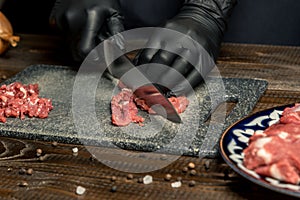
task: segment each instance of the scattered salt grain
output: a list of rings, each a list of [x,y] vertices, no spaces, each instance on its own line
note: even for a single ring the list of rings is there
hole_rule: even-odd
[[[77,186],[76,190],[76,194],[79,195],[83,195],[85,193],[86,189],[85,188],[81,186]]]
[[[171,185],[172,188],[177,188],[181,187],[182,184],[181,181],[178,181],[171,183]]]
[[[72,149],[73,155],[78,155],[78,149],[79,148],[75,147]]]
[[[153,177],[149,175],[146,175],[143,179],[143,183],[145,184],[149,184],[153,182]]]

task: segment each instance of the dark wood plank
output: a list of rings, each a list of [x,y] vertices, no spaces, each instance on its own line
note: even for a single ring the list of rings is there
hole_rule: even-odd
[[[228,77],[251,78],[263,79],[269,82],[268,88],[272,90],[281,90],[300,91],[300,83],[298,78],[300,75],[299,65],[300,67],[300,48],[298,47],[275,46],[235,44],[223,44],[218,62],[218,69],[223,77]]]
[[[162,169],[148,173],[138,174],[133,174],[133,179],[127,180],[128,173],[112,169],[96,159],[91,159],[91,155],[85,147],[65,144],[58,144],[54,146],[50,143],[35,141],[20,140],[8,138],[0,138],[1,144],[0,170],[2,175],[0,189],[0,196],[4,197],[32,199],[37,196],[41,199],[79,199],[123,199],[200,199],[213,199],[217,198],[236,199],[242,199],[263,198],[267,196],[272,196],[272,199],[291,199],[283,195],[278,194],[255,185],[245,180],[233,172],[228,166],[218,159],[204,159],[202,160],[192,157],[181,156],[177,161]],[[188,166],[189,161],[195,164],[196,175],[191,175],[182,171],[183,167]],[[153,183],[146,185],[138,183],[138,179],[143,177],[149,175],[153,176]],[[97,147],[97,150],[108,157],[113,158],[114,156],[109,149]],[[172,188],[170,184],[175,181],[178,177],[182,177],[182,186],[179,188]],[[86,188],[85,194],[81,197],[75,193],[77,185]],[[19,173],[23,170],[33,169],[32,175]],[[165,181],[164,178],[167,173],[172,175],[171,181]],[[78,155],[74,155],[72,150],[75,146],[79,148]],[[36,148],[42,149],[42,154],[40,157],[36,155]],[[195,186],[190,188],[189,184],[193,179],[195,182]],[[121,165],[126,163],[120,163],[118,159],[110,161]],[[24,180],[28,185],[25,187],[19,186]],[[118,191],[114,192],[111,191],[112,186],[116,186]],[[112,176],[116,176],[116,182],[111,181]],[[164,155],[158,155],[158,159],[162,159]]]
[[[63,41],[61,37],[55,36],[36,35],[24,34],[17,34],[21,37],[17,47],[13,48],[12,47],[4,54],[0,56],[0,77],[8,78],[14,75],[25,68],[31,65],[41,64],[58,65],[65,65],[77,67],[79,65],[72,62],[67,52]]]

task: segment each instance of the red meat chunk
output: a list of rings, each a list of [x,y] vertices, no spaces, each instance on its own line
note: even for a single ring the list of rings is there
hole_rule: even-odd
[[[293,123],[300,124],[300,104],[295,104],[295,106],[291,107],[289,107],[285,108],[282,114],[282,118],[281,116],[280,121],[282,123]]]
[[[39,93],[38,84],[34,84],[24,85],[19,82],[15,82],[8,85],[2,85],[0,88],[0,121],[5,123],[8,116],[9,117],[14,117],[24,119],[26,114],[30,117],[47,118],[49,113],[53,108],[51,99],[43,98],[39,98]]]
[[[248,147],[243,151],[244,155],[244,164],[246,168],[253,170],[257,173],[263,176],[267,176],[272,177],[281,181],[294,184],[299,184],[300,180],[300,154],[297,152],[300,152],[300,123],[298,123],[295,117],[299,111],[299,104],[297,104],[293,107],[284,110],[282,117],[284,117],[284,121],[280,120],[279,123],[272,125],[262,132],[257,132],[250,138]]]
[[[168,98],[169,100],[172,104],[176,110],[179,114],[184,112],[188,106],[189,104],[189,103],[188,99],[184,96],[180,96],[178,97],[172,97]],[[139,98],[135,98],[134,100],[139,108],[140,108],[145,111],[146,111],[151,114],[155,114],[155,111],[148,106],[145,101],[145,100]]]
[[[156,114],[154,110],[150,108],[146,101],[145,100],[145,99],[150,97],[153,102],[155,103],[160,101],[160,95],[154,87],[150,85],[146,85],[137,89],[134,93],[136,96],[134,99],[135,102],[139,108],[151,114]],[[186,96],[181,96],[177,97],[173,96],[169,98],[168,99],[174,107],[179,114],[184,112],[188,106],[189,105],[189,101]],[[147,99],[148,101],[150,100],[148,99]]]
[[[141,117],[137,115],[138,111],[138,108],[147,112],[151,114],[155,114],[155,111],[153,110],[147,105],[145,100],[141,98],[137,98],[133,92],[129,89],[120,84],[118,86],[122,88],[121,92],[113,97],[111,102],[112,118],[112,122],[114,125],[121,126],[126,126],[130,124],[132,122],[139,123],[141,126],[143,121],[144,123],[144,118]],[[178,113],[183,113],[186,109],[189,103],[188,99],[184,96],[179,96],[181,97],[173,97],[169,98],[169,100],[175,108],[176,109]],[[155,92],[154,94],[151,95],[155,95]]]
[[[294,184],[298,184],[300,180],[299,178],[300,166],[300,157],[298,153],[300,149],[300,139],[294,140],[286,140],[286,138],[281,138],[280,136],[276,136],[272,136],[262,137],[252,142],[249,146],[244,152],[245,155],[244,160],[244,165],[249,169],[253,170],[259,174],[264,176],[268,176],[290,183]]]
[[[279,180],[294,184],[298,184],[300,179],[299,175],[299,171],[290,163],[288,159],[284,159],[268,166],[264,166],[256,168],[255,171],[259,174],[264,175],[262,176],[267,176],[275,178]]]
[[[184,96],[181,96],[177,97],[170,97],[169,100],[172,104],[179,114],[184,112],[188,106],[189,104],[189,100]]]
[[[130,124],[132,122],[138,123],[142,123],[144,120],[144,118],[137,115],[138,113],[138,109],[133,100],[134,96],[132,91],[130,89],[124,88],[123,88],[119,94],[115,95],[112,99],[111,104],[112,116],[112,122],[114,125],[121,126],[126,126]]]

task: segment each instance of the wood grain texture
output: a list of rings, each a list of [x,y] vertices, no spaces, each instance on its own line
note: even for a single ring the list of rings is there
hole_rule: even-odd
[[[0,188],[0,199],[93,199],[238,199],[293,199],[293,198],[269,190],[252,183],[235,173],[221,158],[213,159],[206,158],[201,160],[196,157],[183,156],[164,168],[152,172],[140,174],[133,174],[133,179],[127,180],[128,173],[112,169],[93,157],[89,149],[96,151],[116,165],[130,167],[130,163],[125,159],[120,160],[111,149],[98,147],[87,147],[79,145],[63,144],[54,145],[51,143],[34,140],[22,140],[4,137],[0,137],[0,171],[1,175]],[[272,107],[300,101],[300,84],[299,75],[300,59],[299,61],[300,48],[294,47],[229,44],[223,44],[220,56],[217,64],[219,72],[225,77],[256,78],[268,80],[269,87],[256,106],[253,112]],[[5,79],[14,75],[29,65],[36,64],[70,65],[70,61],[64,53],[60,38],[36,35],[21,35],[21,40],[19,46],[10,50],[4,55],[0,57],[0,78]],[[154,182],[148,185],[138,183],[138,179],[143,177],[147,174],[153,176]],[[196,176],[181,170],[187,166],[190,161],[195,164]],[[178,188],[172,188],[170,183],[176,181],[177,177],[182,177],[182,186]],[[86,192],[82,195],[75,194],[77,185],[86,188]],[[158,154],[154,163],[165,159],[165,155]],[[164,180],[166,174],[172,174],[171,182]],[[25,170],[33,169],[32,175],[21,173]],[[143,160],[147,160],[147,156],[142,156],[138,158],[143,166]],[[72,151],[75,146],[79,149],[78,154],[74,155]],[[37,148],[42,150],[41,157],[36,154]],[[191,180],[195,181],[195,187],[188,186]],[[112,186],[116,186],[116,192],[111,192]],[[111,180],[112,176],[116,176],[116,181]],[[24,181],[29,185],[24,187]]]
[[[300,67],[300,47],[271,46],[263,45],[225,44],[222,47],[220,56],[218,62],[217,62],[221,75],[225,77],[254,78],[267,80],[269,83],[269,90],[300,91],[300,83],[298,78],[300,75],[299,65]]]
[[[127,178],[128,173],[115,170],[108,167],[97,160],[91,158],[91,155],[84,146],[75,146],[79,148],[78,155],[74,155],[72,151],[74,145],[59,144],[55,147],[50,143],[35,141],[18,140],[7,138],[0,138],[1,142],[1,147],[0,170],[2,175],[0,189],[0,196],[9,198],[22,199],[129,199],[212,199],[219,198],[224,199],[263,198],[270,195],[274,199],[279,199],[285,196],[277,194],[254,185],[246,181],[237,175],[225,164],[221,160],[205,159],[201,160],[191,157],[181,157],[175,162],[165,168],[152,172],[146,173],[154,177],[153,183],[146,185],[138,182],[138,178],[144,177],[146,174],[133,174],[133,179],[129,180]],[[189,161],[195,163],[196,175],[192,175],[188,172],[186,173],[181,170],[188,165]],[[177,177],[182,177],[182,186],[179,188],[172,188],[170,183],[176,181]],[[86,192],[81,196],[75,193],[77,185],[86,188]],[[112,156],[109,150],[98,147],[99,151],[111,158]],[[23,169],[28,170],[33,169],[32,175],[19,173]],[[168,172],[173,177],[169,182],[163,179]],[[41,148],[43,152],[40,157],[36,155],[36,148]],[[188,186],[191,180],[195,181],[195,187]],[[117,192],[111,192],[112,186],[117,186]],[[23,180],[29,185],[25,187],[20,186]],[[120,165],[126,163],[121,163],[117,160],[110,159]],[[111,181],[112,176],[116,176],[116,182]],[[163,155],[159,155],[163,160]]]

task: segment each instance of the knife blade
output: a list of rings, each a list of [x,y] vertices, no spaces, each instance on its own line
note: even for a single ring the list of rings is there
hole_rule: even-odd
[[[120,80],[121,82],[134,91],[134,93],[138,98],[143,99],[148,106],[157,114],[160,115],[169,120],[176,123],[181,123],[182,121],[178,113],[167,97],[163,96],[163,91],[155,85],[139,70],[119,48],[114,42],[109,40],[104,40],[104,54],[106,65],[107,63],[109,73]]]

